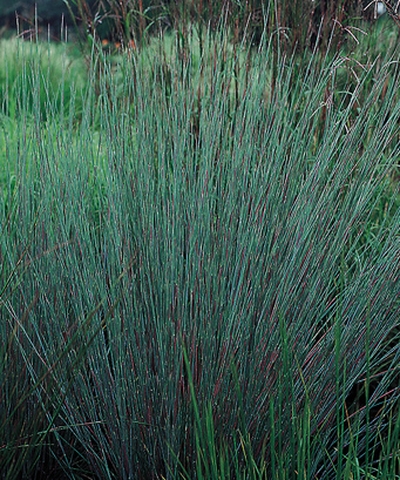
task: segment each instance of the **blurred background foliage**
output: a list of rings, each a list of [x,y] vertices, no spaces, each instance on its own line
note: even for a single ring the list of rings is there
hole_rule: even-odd
[[[245,38],[258,45],[263,35],[269,37],[275,35],[281,48],[291,51],[319,47],[325,50],[332,44],[338,49],[350,37],[356,36],[357,30],[362,22],[376,20],[381,12],[386,10],[394,17],[398,16],[396,7],[387,2],[364,0],[219,0],[54,0],[24,0],[11,3],[7,0],[0,0],[0,23],[3,27],[3,31],[18,28],[20,34],[26,34],[38,28],[44,35],[59,38],[63,36],[62,31],[67,24],[82,27],[79,34],[89,34],[101,40],[128,45],[133,42],[140,43],[147,32],[158,32],[173,28],[180,30],[184,38],[185,30],[189,24],[198,24],[208,26],[214,29],[222,22],[231,28],[234,40],[240,41]]]

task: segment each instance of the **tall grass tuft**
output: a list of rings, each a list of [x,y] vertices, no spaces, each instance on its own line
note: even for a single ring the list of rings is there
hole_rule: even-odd
[[[340,56],[324,62],[315,56],[307,63],[276,55],[268,43],[256,54],[221,48],[221,38],[209,36],[196,65],[178,49],[166,66],[163,54],[143,61],[144,50],[128,56],[117,66],[104,62],[99,79],[90,76],[80,123],[74,122],[73,103],[67,121],[61,122],[48,97],[46,126],[35,108],[32,129],[27,121],[28,109],[16,120],[20,135],[12,143],[5,136],[7,161],[1,177],[6,194],[1,196],[1,244],[0,327],[2,336],[0,390],[0,466],[7,479],[30,476],[63,474],[69,478],[142,479],[297,478],[396,478],[399,462],[399,369],[400,259],[398,170],[399,140],[398,64],[388,58],[377,71],[370,67],[339,89],[338,70],[346,64]],[[21,79],[29,85],[29,73]]]

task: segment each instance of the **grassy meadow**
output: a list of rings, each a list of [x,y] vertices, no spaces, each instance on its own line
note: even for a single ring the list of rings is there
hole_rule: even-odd
[[[391,21],[380,20],[340,51],[285,54],[267,34],[259,47],[233,41],[230,31],[214,32],[188,25],[186,41],[173,32],[147,40],[142,47],[108,56],[94,43],[85,54],[77,54],[71,45],[2,40],[0,50],[0,477],[4,479],[199,479],[344,480],[400,479],[400,348],[400,203],[399,188],[400,124],[398,34]]]

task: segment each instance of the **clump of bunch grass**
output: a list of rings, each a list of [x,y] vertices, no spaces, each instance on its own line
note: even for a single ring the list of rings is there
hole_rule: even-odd
[[[303,69],[292,59],[276,56],[268,43],[251,59],[251,67],[238,83],[238,95],[231,91],[233,66],[239,57],[233,50],[228,61],[218,39],[209,41],[196,67],[175,54],[166,76],[161,57],[157,75],[138,54],[125,57],[124,74],[116,79],[109,64],[101,65],[99,81],[90,83],[79,123],[66,123],[61,121],[49,102],[45,129],[36,111],[30,137],[26,135],[28,109],[19,117],[17,147],[8,143],[5,179],[17,179],[7,198],[1,197],[1,246],[0,326],[2,338],[0,400],[0,471],[8,471],[7,479],[37,475],[51,461],[49,475],[63,472],[71,478],[274,478],[396,478],[399,459],[399,343],[400,283],[399,192],[393,180],[399,160],[399,75],[397,63],[386,61],[378,72],[368,69],[347,89],[335,89],[340,58],[324,62],[314,56]]]

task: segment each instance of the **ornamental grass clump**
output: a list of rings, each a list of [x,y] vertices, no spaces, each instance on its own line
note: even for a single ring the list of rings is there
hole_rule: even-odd
[[[398,169],[399,143],[398,63],[387,60],[378,72],[368,69],[347,89],[335,89],[337,68],[345,65],[340,58],[324,62],[315,56],[303,69],[292,59],[279,57],[267,46],[251,56],[251,68],[232,92],[236,53],[228,62],[216,38],[196,69],[176,54],[165,78],[161,67],[157,76],[136,54],[127,57],[117,83],[107,63],[88,89],[80,124],[62,122],[50,107],[45,130],[38,116],[27,137],[27,113],[19,118],[18,148],[8,144],[5,180],[18,178],[1,200],[1,328],[0,425],[0,471],[10,472],[5,478],[63,474],[69,478],[304,479],[396,478],[399,462],[399,369],[400,259]]]

